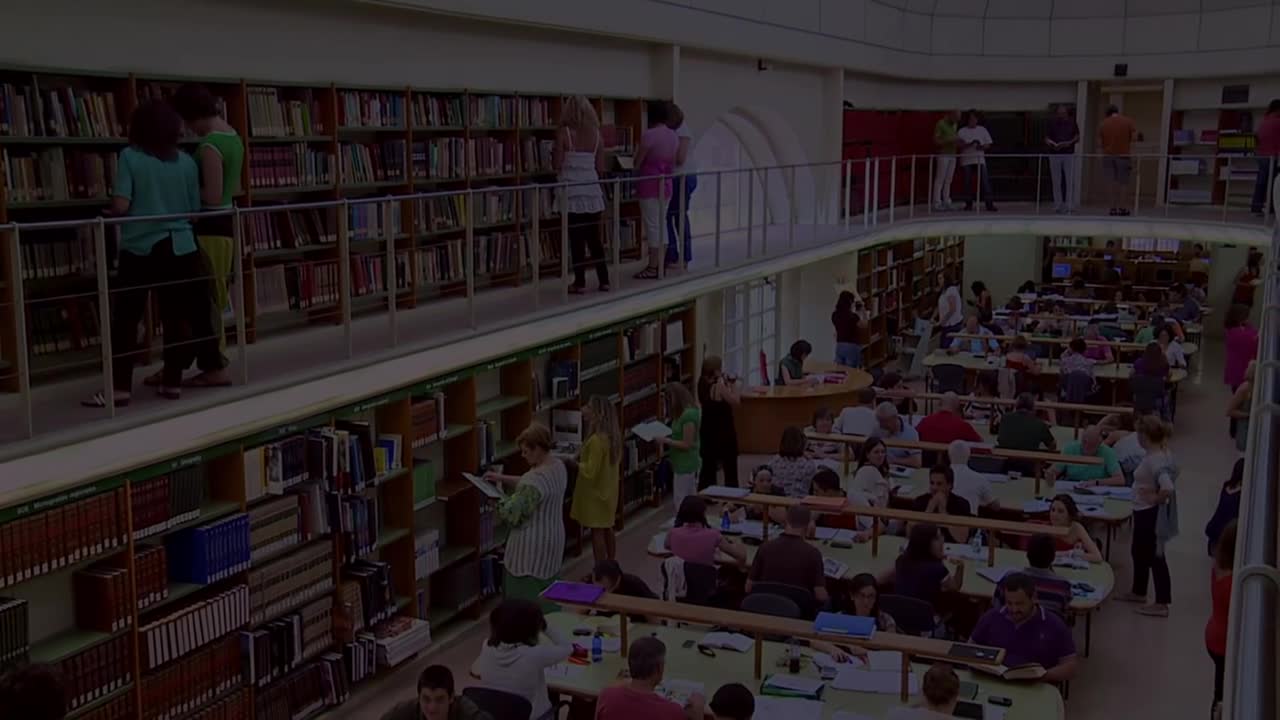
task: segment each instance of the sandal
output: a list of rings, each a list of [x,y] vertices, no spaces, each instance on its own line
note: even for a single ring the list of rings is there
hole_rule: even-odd
[[[653,268],[647,268],[632,276],[636,279],[659,279],[659,274],[657,270]]]
[[[108,407],[108,402],[103,392],[97,392],[91,398],[80,401],[82,406],[91,408],[104,409]],[[124,407],[129,405],[131,400],[131,396],[116,396],[114,403],[116,407]]]
[[[210,378],[220,371],[203,372],[182,381],[182,387],[210,388],[215,387],[228,387],[232,385],[230,378],[225,376],[221,379],[214,380]]]

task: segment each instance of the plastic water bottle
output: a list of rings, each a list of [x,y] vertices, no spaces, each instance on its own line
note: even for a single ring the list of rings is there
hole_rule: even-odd
[[[1085,552],[1082,543],[1078,542],[1074,546],[1071,555],[1072,559],[1078,562],[1084,560]]]
[[[971,558],[981,558],[984,545],[983,531],[979,529],[970,536],[970,544]]]
[[[726,531],[730,530],[731,526],[730,512],[727,509],[723,511],[721,519],[721,527],[722,531]]]
[[[591,663],[600,663],[603,659],[603,654],[602,637],[598,632],[593,635],[591,647]]]

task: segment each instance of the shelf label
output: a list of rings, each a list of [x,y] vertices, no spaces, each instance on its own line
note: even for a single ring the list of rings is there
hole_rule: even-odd
[[[453,373],[443,377],[437,378],[412,386],[408,391],[410,395],[419,395],[429,393],[433,393],[442,388],[472,375],[474,370],[468,369]]]
[[[0,525],[18,519],[61,507],[83,499],[115,490],[123,486],[125,481],[124,476],[117,476],[67,490],[18,505],[0,509]]]
[[[334,414],[341,416],[359,414],[408,398],[411,393],[407,390],[400,390],[360,402],[341,409]]]

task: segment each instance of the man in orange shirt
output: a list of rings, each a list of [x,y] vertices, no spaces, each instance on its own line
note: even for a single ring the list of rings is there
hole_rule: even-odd
[[[1130,118],[1121,114],[1117,106],[1111,104],[1106,111],[1106,117],[1099,127],[1099,140],[1104,155],[1103,159],[1104,173],[1108,186],[1110,205],[1110,215],[1129,215],[1130,213],[1125,207],[1126,189],[1132,168],[1130,155],[1133,141],[1138,137],[1136,126]]]
[[[1253,213],[1260,215],[1270,206],[1266,193],[1270,188],[1271,179],[1277,172],[1276,157],[1280,155],[1280,99],[1274,99],[1270,103],[1267,111],[1257,131],[1257,147],[1255,153],[1258,168],[1251,208]],[[1271,207],[1270,212],[1275,213],[1275,208]]]

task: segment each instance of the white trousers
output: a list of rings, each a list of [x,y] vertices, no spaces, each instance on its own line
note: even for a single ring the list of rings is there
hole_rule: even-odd
[[[931,198],[931,203],[935,206],[949,205],[951,201],[951,191],[956,165],[956,159],[954,155],[936,157],[935,168],[935,174]]]
[[[1075,209],[1074,190],[1076,167],[1076,157],[1071,154],[1053,154],[1048,157],[1051,174],[1051,182],[1055,208]]]
[[[674,508],[677,514],[684,499],[689,496],[697,493],[698,477],[698,472],[685,474],[675,473],[673,479],[673,496]]]
[[[661,198],[641,198],[639,202],[642,219],[645,244],[652,250],[663,250],[667,239],[665,219],[667,202]]]

